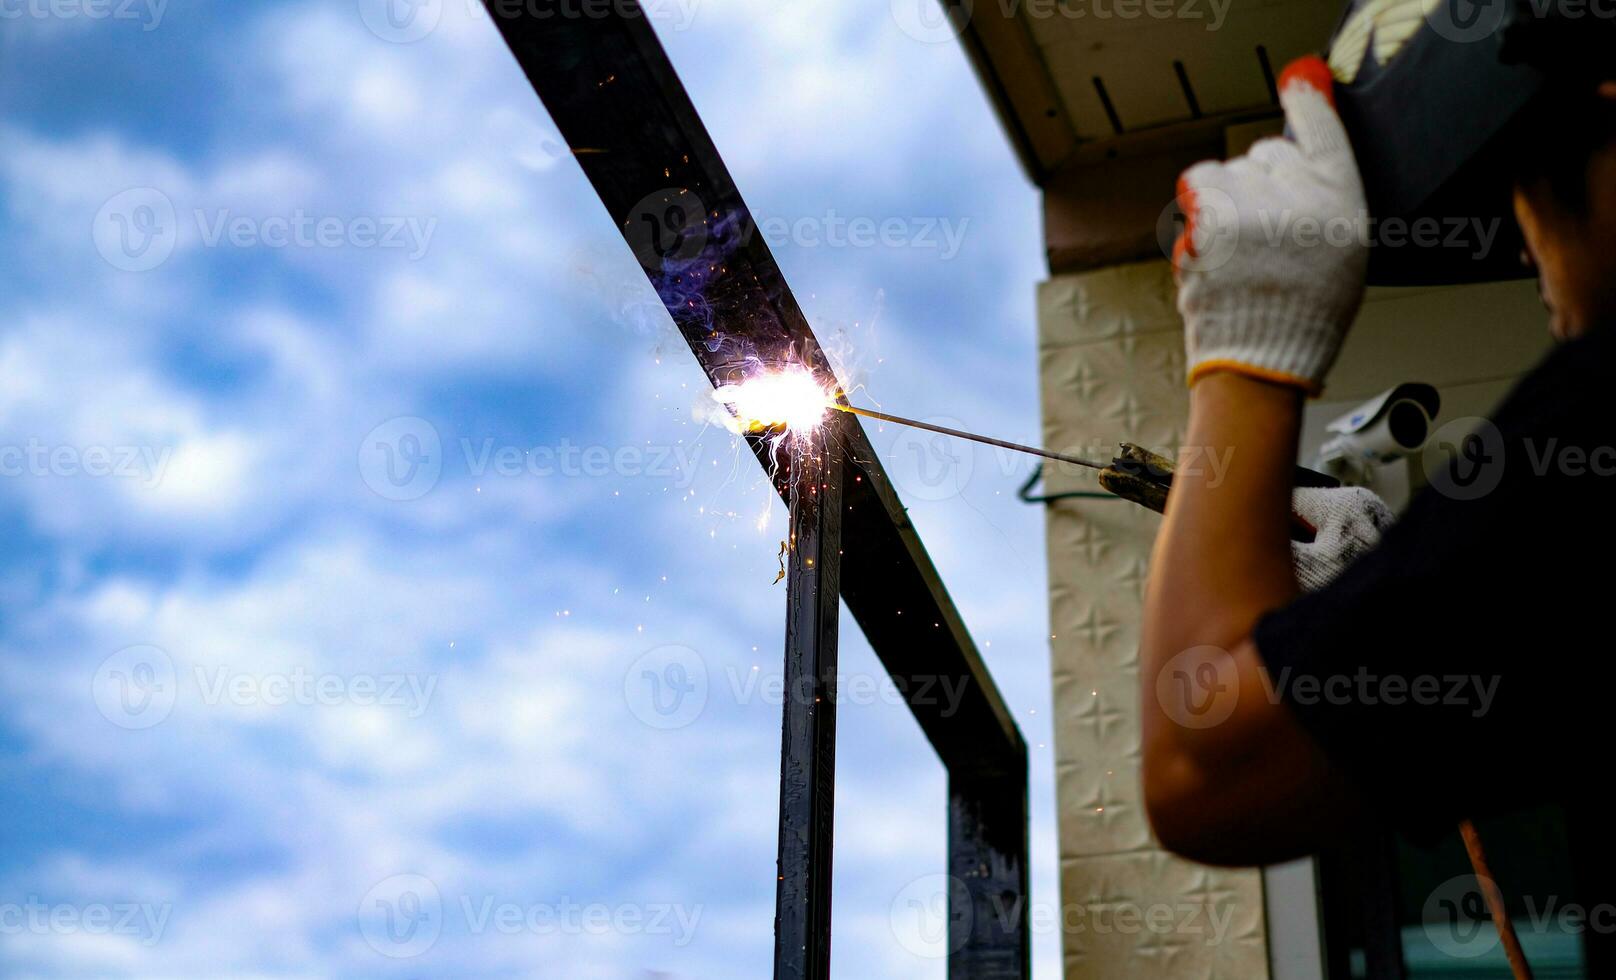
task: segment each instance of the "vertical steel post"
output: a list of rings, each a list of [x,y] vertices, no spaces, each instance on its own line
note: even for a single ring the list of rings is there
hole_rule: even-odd
[[[950,888],[948,898],[948,980],[1018,980],[1030,976],[1030,935],[1028,930],[1027,789],[1025,772],[992,777],[950,773],[948,835]]]
[[[837,419],[827,425],[823,457],[801,460],[791,506],[784,677],[786,684],[783,711],[776,916],[775,977],[792,980],[824,980],[829,977],[835,757],[836,691],[843,470]]]

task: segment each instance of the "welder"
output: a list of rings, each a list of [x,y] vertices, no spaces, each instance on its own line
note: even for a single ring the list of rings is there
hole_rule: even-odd
[[[1278,82],[1287,134],[1258,142],[1241,158],[1192,166],[1178,182],[1186,223],[1174,254],[1191,389],[1187,445],[1234,453],[1220,482],[1189,471],[1176,477],[1152,560],[1141,649],[1144,794],[1151,823],[1164,846],[1195,860],[1226,865],[1260,865],[1319,851],[1374,823],[1428,836],[1466,820],[1543,802],[1585,813],[1608,795],[1607,760],[1589,758],[1616,716],[1616,655],[1606,623],[1616,546],[1616,479],[1586,467],[1539,463],[1616,446],[1616,25],[1594,8],[1500,0],[1496,24],[1481,38],[1421,16],[1433,5],[1375,2],[1350,9],[1330,55],[1293,63]],[[1486,480],[1480,493],[1425,486],[1397,519],[1369,489],[1292,489],[1305,400],[1319,394],[1359,307],[1371,265],[1384,262],[1384,281],[1457,281],[1475,253],[1409,246],[1381,255],[1372,219],[1475,215],[1495,200],[1522,248],[1507,257],[1535,272],[1556,344],[1450,461],[1462,477]],[[1330,679],[1370,676],[1406,692],[1424,678],[1477,677],[1496,684],[1486,706],[1444,684],[1437,698],[1328,696],[1351,688]],[[1298,239],[1282,229],[1345,219],[1366,232]],[[1310,541],[1293,541],[1293,510],[1318,532]],[[1475,344],[1489,343],[1485,317],[1472,324]]]

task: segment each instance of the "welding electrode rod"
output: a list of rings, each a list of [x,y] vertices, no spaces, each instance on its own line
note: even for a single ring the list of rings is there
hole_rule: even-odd
[[[832,404],[836,409],[856,415],[894,424],[918,428],[1011,450],[1096,469],[1105,469],[1105,464],[1065,454],[1011,442],[943,426],[843,404]]]

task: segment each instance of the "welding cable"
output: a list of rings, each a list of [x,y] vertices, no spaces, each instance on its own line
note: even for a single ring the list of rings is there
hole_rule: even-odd
[[[1032,493],[1032,489],[1043,476],[1043,464],[1036,464],[1030,476],[1019,489],[1017,495],[1022,502],[1030,504],[1046,504],[1066,499],[1120,500],[1127,499],[1107,491],[1068,491],[1051,494],[1037,495]]]

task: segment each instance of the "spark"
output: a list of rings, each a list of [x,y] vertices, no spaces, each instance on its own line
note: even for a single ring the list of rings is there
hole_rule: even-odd
[[[762,442],[768,481],[776,484],[784,474],[788,481],[787,508],[795,515],[800,492],[817,493],[817,471],[828,451],[822,432],[832,410],[841,406],[842,393],[833,380],[829,385],[804,362],[788,356],[769,363],[753,358],[750,377],[712,390],[707,407],[697,413],[735,434]],[[758,534],[767,533],[773,510],[765,499],[754,523]]]
[[[783,429],[792,432],[811,432],[819,427],[834,403],[832,395],[805,367],[792,367],[763,373],[738,384],[721,386],[712,395],[719,402],[729,405],[740,431],[759,432]]]

